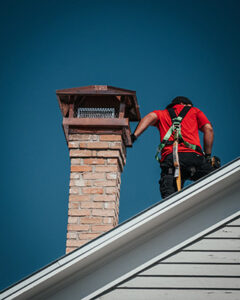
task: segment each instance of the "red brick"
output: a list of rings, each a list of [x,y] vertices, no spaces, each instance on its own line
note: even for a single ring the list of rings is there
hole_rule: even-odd
[[[105,174],[103,173],[85,173],[84,175],[83,173],[83,178],[86,179],[103,179],[105,178]]]
[[[71,216],[90,216],[91,214],[91,210],[87,209],[69,209],[68,211],[68,215]]]
[[[68,227],[68,231],[88,231],[90,229],[90,225],[72,224],[68,224],[67,229]]]
[[[117,202],[108,202],[104,204],[104,207],[107,209],[116,209],[117,204],[115,203]]]
[[[70,187],[75,186],[73,179],[72,181],[71,179],[69,185]]]
[[[68,219],[68,224],[74,224],[78,223],[78,217],[73,217],[69,216]]]
[[[79,193],[79,188],[77,187],[71,187],[69,190],[69,194],[72,194],[70,195],[74,194],[75,194],[75,195]]]
[[[103,219],[103,223],[106,224],[113,224],[114,222],[114,218],[110,217],[104,217]]]
[[[92,157],[96,157],[97,156],[97,152],[100,150],[92,150]]]
[[[79,202],[75,203],[77,202],[69,202],[68,207],[70,209],[77,209],[79,206]]]
[[[118,170],[118,166],[96,166],[95,169],[96,172],[117,172]]]
[[[91,134],[91,141],[99,141],[99,134]]]
[[[69,186],[72,187],[77,187],[86,186],[86,182],[83,180],[70,180],[70,182]]]
[[[94,201],[115,201],[116,197],[115,195],[94,195],[93,198]]]
[[[107,149],[109,148],[108,143],[104,142],[88,142],[85,147],[85,148],[90,149]]]
[[[82,187],[85,186],[89,186],[90,185],[91,187],[91,184],[88,184],[90,183],[84,180],[80,179],[81,180],[73,180],[74,186]]]
[[[70,175],[70,179],[79,179],[80,178],[80,174],[78,173],[71,173]]]
[[[103,194],[104,190],[103,192],[103,188],[98,188],[84,187],[86,188],[82,188],[83,193],[86,194]]]
[[[98,157],[119,157],[119,151],[109,150],[105,150],[107,151],[98,151],[97,154]]]
[[[72,149],[73,148],[78,148],[79,146],[79,142],[77,141],[71,141],[68,143],[68,147]]]
[[[115,214],[114,210],[104,209],[93,209],[92,211],[92,215],[95,216],[114,216]]]
[[[116,186],[116,181],[112,180],[106,180],[104,181],[95,181],[94,184],[95,186],[99,186],[106,187],[104,186],[111,187]]]
[[[66,254],[67,254],[75,250],[76,249],[72,248],[67,247],[66,250]]]
[[[70,157],[87,157],[91,156],[92,152],[91,154],[91,150],[70,150]]]
[[[79,187],[88,186],[92,186],[92,181],[86,180],[70,180],[70,186]]]
[[[121,150],[122,148],[122,147],[121,143],[113,143],[109,145],[109,149],[116,149]]]
[[[122,140],[121,135],[100,135],[100,141],[120,141]]]
[[[109,174],[105,174],[107,175],[107,179],[111,180],[116,179],[117,179],[117,173],[107,173]]]
[[[81,221],[82,224],[102,224],[103,220],[103,218],[99,217],[81,217],[80,221]]]
[[[75,183],[76,186],[92,186],[92,180],[83,180],[79,181],[81,180],[76,180]]]
[[[81,163],[81,159],[79,158],[72,158],[71,161],[71,165],[80,165]]]
[[[79,234],[79,239],[84,240],[91,240],[99,236],[101,234],[97,233],[81,233],[83,234]]]
[[[88,143],[82,142],[80,143],[79,144],[79,148],[84,149],[86,148],[87,144]]]
[[[67,254],[75,250],[76,249],[78,248],[76,247],[67,247],[66,250],[66,254]],[[86,240],[85,244],[87,242]]]
[[[68,239],[66,244],[67,244],[68,247],[79,247],[86,243],[86,242],[78,240],[70,240]]]
[[[108,160],[107,158],[107,163],[110,164],[117,164],[118,163],[118,159],[114,158],[109,158]]]
[[[68,232],[67,235],[67,239],[77,239],[77,233],[75,232]]]
[[[84,166],[76,165],[72,165],[71,168],[71,172],[87,172],[92,171],[92,167],[90,166]]]
[[[103,165],[105,162],[105,160],[100,158],[92,158],[94,159],[88,158],[90,159],[84,159],[84,164],[88,164],[93,165],[91,164],[95,165],[95,164],[99,165]]]
[[[113,225],[93,225],[92,227],[92,231],[99,232],[106,232],[112,229],[113,227]]]
[[[81,204],[81,208],[90,208],[88,209],[95,208],[103,208],[103,203],[101,202],[97,203],[99,202],[82,202]]]
[[[118,192],[118,188],[114,187],[106,187],[106,193],[109,194],[116,194]]]
[[[88,201],[92,198],[91,197],[90,195],[70,195],[69,197],[69,201],[77,201],[75,202],[80,201]]]
[[[82,134],[70,134],[69,136],[69,140],[73,141],[73,140],[77,141],[84,140],[82,141],[86,140],[86,141],[90,140],[92,135]]]

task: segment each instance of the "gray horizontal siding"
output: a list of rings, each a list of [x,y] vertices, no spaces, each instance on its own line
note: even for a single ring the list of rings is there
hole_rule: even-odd
[[[190,252],[186,251],[182,251],[164,260],[165,263],[213,263],[217,264],[226,263],[230,264],[233,263],[240,263],[240,253],[238,252],[229,252],[221,251],[221,252],[203,251],[205,252],[199,251]]]
[[[240,251],[240,239],[204,239],[184,249],[190,251],[194,250],[201,251]]]
[[[98,298],[104,300],[133,299],[150,299],[175,300],[187,299],[201,300],[205,299],[224,300],[240,299],[240,219],[237,219],[213,232],[164,260],[145,270],[129,280],[117,286],[114,290],[107,294]]]
[[[240,232],[239,227],[233,227],[227,226],[222,229],[212,233],[206,236],[206,238],[222,238],[233,239],[240,238]]]
[[[135,278],[126,282],[119,286],[119,288],[137,288],[141,289],[144,288],[167,289],[171,289],[175,288],[182,289],[180,288],[189,289],[240,289],[240,278],[227,277],[221,278],[223,277],[194,277],[190,276],[186,277],[179,277],[173,276],[169,277],[167,276],[159,277],[137,276]]]
[[[188,276],[240,276],[240,264],[234,264],[236,265],[228,264],[195,264],[165,264],[161,263],[145,271],[140,273],[140,275],[149,276],[173,276],[177,275]]]
[[[212,300],[240,300],[240,291],[218,290],[198,290],[197,292],[192,290],[160,290],[159,289],[153,290],[141,290],[139,293],[139,289],[118,289],[98,298],[98,300],[207,300],[205,299]]]
[[[240,226],[240,218],[237,219],[233,221],[228,223],[227,226]]]

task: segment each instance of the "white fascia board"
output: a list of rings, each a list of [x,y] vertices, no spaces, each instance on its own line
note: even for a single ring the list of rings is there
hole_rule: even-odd
[[[146,233],[152,230],[157,226],[167,224],[167,221],[179,215],[192,207],[197,206],[202,200],[207,198],[211,201],[210,193],[211,194],[229,186],[239,180],[240,168],[240,159],[238,159],[202,180],[188,187],[181,192],[174,195],[166,201],[158,204],[120,225],[114,229],[100,237],[92,241],[84,246],[60,259],[26,279],[10,288],[0,295],[0,299],[23,299],[23,296],[29,297],[31,294],[34,295],[68,277],[77,271],[82,270],[87,274],[87,268],[102,257],[124,246],[129,241],[137,239]],[[176,249],[171,249],[170,252],[176,251]],[[164,253],[168,255],[171,253]]]

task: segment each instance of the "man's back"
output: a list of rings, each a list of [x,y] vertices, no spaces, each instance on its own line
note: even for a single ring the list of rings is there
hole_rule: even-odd
[[[210,123],[206,116],[199,109],[195,107],[191,107],[191,108],[184,118],[181,124],[181,132],[183,139],[191,144],[201,147],[198,130],[200,130],[205,124]],[[171,118],[167,109],[163,110],[152,111],[157,115],[158,119],[155,125],[159,130],[161,142],[164,137],[172,124]],[[163,148],[162,153],[162,161],[168,154],[172,153],[172,145],[167,145]],[[195,152],[199,154],[198,152],[189,148],[182,143],[179,146],[179,152]],[[177,117],[184,107],[184,105],[180,104],[176,104],[173,108]],[[174,139],[173,134],[168,141],[173,141]]]

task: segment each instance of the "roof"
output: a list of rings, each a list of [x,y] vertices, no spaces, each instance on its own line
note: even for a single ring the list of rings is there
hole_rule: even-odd
[[[136,95],[136,91],[129,90],[115,87],[106,85],[91,85],[89,86],[88,86],[72,88],[57,90],[56,93],[58,95],[72,95],[76,94],[83,95],[94,95],[98,94],[117,95]]]
[[[61,258],[29,277],[6,290],[1,294],[0,299],[48,299],[67,299],[71,294],[71,299],[92,299],[96,297],[163,258],[167,257],[211,231],[239,215],[239,199],[240,187],[239,183],[240,171],[240,157],[232,162],[163,201],[146,210],[112,230],[69,254]]]

